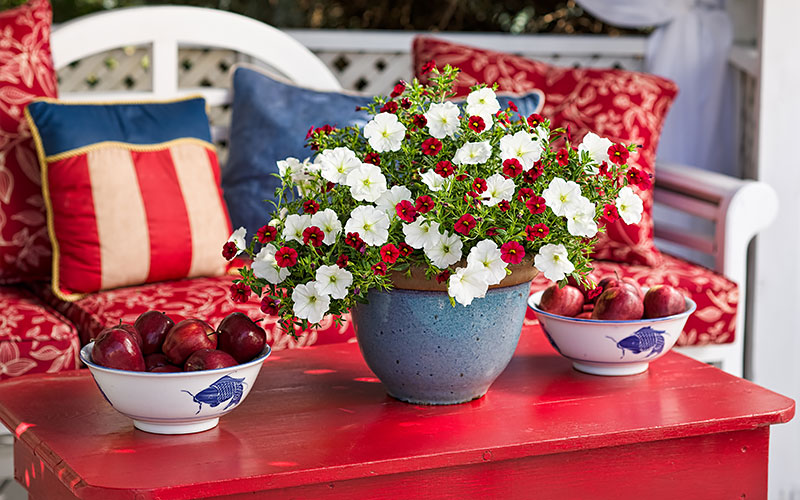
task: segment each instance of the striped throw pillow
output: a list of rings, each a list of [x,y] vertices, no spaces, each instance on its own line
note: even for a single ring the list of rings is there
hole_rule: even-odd
[[[227,264],[219,251],[231,232],[231,225],[220,187],[220,171],[202,98],[194,97],[176,101],[114,104],[68,103],[49,99],[37,100],[27,107],[26,116],[30,123],[42,170],[48,229],[53,249],[52,287],[55,294],[63,300],[76,300],[84,294],[106,289],[173,279],[224,274]]]

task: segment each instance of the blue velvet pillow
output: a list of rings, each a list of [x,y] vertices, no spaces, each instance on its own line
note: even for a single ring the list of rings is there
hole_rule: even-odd
[[[342,127],[366,124],[369,117],[367,112],[354,109],[372,103],[373,97],[351,92],[319,91],[297,86],[272,77],[266,72],[243,66],[235,68],[233,79],[233,111],[231,122],[229,159],[222,175],[222,184],[233,227],[244,226],[251,236],[267,222],[273,207],[267,200],[275,200],[274,192],[281,182],[274,174],[278,172],[277,162],[291,156],[303,161],[314,153],[304,145],[309,127],[320,127],[326,124]],[[498,100],[504,109],[512,99],[523,117],[540,111],[543,99],[540,90],[525,94],[498,93]]]

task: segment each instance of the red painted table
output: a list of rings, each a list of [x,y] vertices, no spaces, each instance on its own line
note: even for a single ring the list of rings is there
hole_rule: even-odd
[[[160,436],[138,431],[104,401],[87,371],[25,377],[0,383],[0,420],[16,432],[15,475],[35,500],[56,500],[78,498],[103,500],[128,499],[360,498],[525,498],[766,499],[769,425],[789,421],[794,413],[794,401],[676,353],[668,353],[644,374],[613,379],[574,372],[569,361],[554,353],[536,326],[526,326],[514,359],[483,399],[457,406],[423,407],[398,402],[385,395],[352,343],[278,352],[267,361],[249,397],[215,429],[194,435]]]

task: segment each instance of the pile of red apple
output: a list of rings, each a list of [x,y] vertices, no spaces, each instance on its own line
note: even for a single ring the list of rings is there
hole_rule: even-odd
[[[255,358],[263,351],[266,341],[266,332],[243,313],[235,312],[225,317],[216,330],[203,320],[192,318],[176,323],[163,312],[147,311],[139,316],[133,325],[121,323],[103,330],[95,339],[92,351],[92,360],[99,365],[110,368],[133,371],[166,372],[197,371],[228,367],[247,362]]]
[[[667,317],[683,312],[686,308],[684,296],[675,288],[667,284],[653,286],[645,294],[633,279],[625,277],[621,279],[615,276],[603,278],[594,289],[582,286],[571,278],[568,284],[560,288],[556,285],[552,285],[543,292],[539,305],[542,310],[557,315],[587,319],[610,320],[631,320]]]

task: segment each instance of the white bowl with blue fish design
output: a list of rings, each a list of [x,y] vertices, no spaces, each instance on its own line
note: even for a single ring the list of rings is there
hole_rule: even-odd
[[[143,431],[159,434],[184,434],[200,432],[213,428],[218,424],[220,417],[232,411],[246,398],[254,383],[264,361],[270,355],[270,347],[266,346],[260,355],[249,362],[225,368],[190,372],[158,373],[119,370],[100,366],[92,361],[91,353],[94,343],[90,342],[80,350],[80,358],[88,367],[101,393],[114,409],[133,420],[134,426]]]
[[[571,360],[575,369],[589,374],[609,376],[634,375],[646,371],[650,362],[664,355],[676,342],[688,318],[696,308],[695,302],[684,296],[686,305],[684,312],[667,317],[631,320],[608,320],[586,319],[561,316],[544,311],[538,307],[543,291],[531,295],[528,300],[528,305],[534,312],[551,345],[563,356]]]

